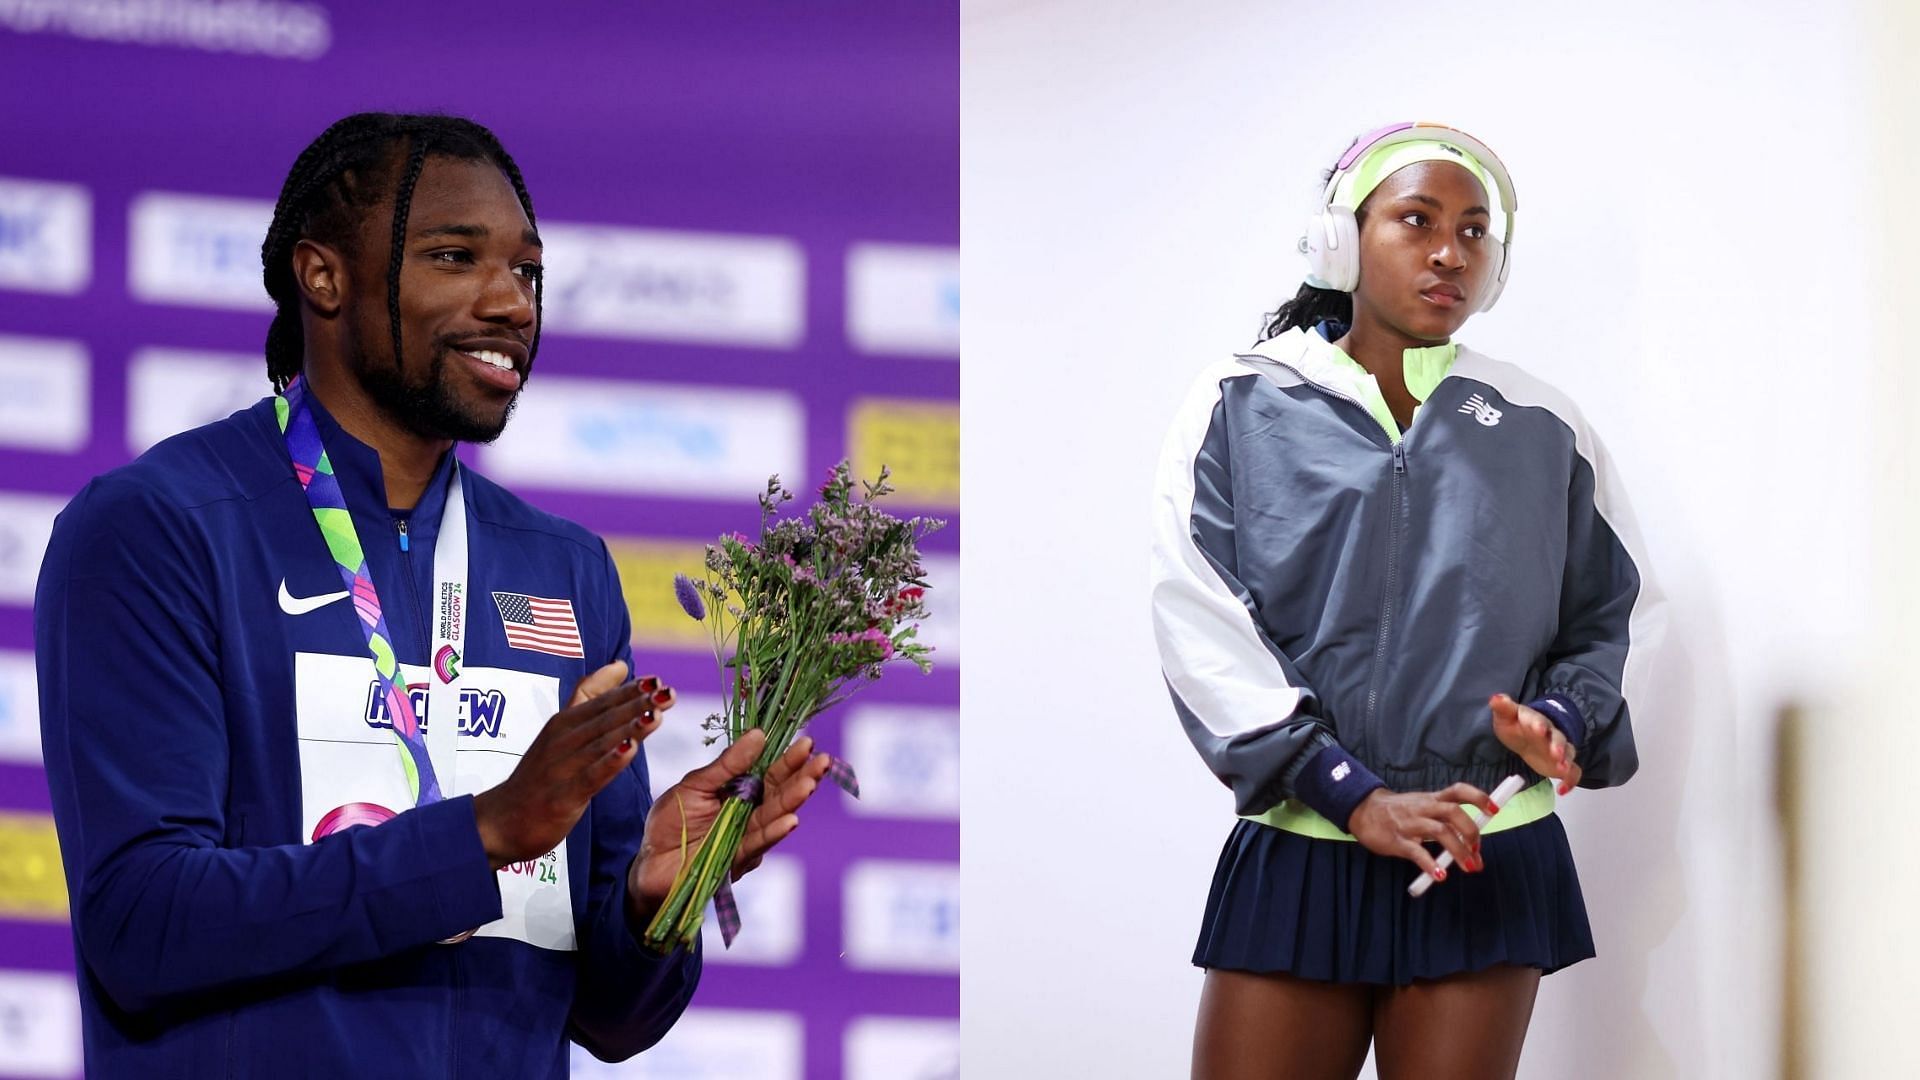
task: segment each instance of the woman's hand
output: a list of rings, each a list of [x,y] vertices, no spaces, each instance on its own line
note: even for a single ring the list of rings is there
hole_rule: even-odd
[[[1375,854],[1408,859],[1440,881],[1446,877],[1424,845],[1426,841],[1436,842],[1452,854],[1455,863],[1473,873],[1485,868],[1479,854],[1480,830],[1463,808],[1467,805],[1477,806],[1490,816],[1498,810],[1485,792],[1465,783],[1457,783],[1438,793],[1396,793],[1380,787],[1368,795],[1349,816],[1348,831],[1365,847]]]
[[[1504,693],[1490,698],[1494,732],[1503,745],[1523,759],[1529,768],[1541,776],[1558,780],[1557,792],[1563,796],[1568,794],[1579,784],[1583,770],[1575,763],[1576,751],[1558,725],[1536,710],[1516,702]]]

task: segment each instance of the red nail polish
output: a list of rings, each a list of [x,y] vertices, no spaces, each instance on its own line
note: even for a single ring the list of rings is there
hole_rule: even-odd
[[[659,681],[657,677],[653,676],[649,676],[640,680],[638,686],[643,693],[652,693],[659,688]]]
[[[619,751],[624,753],[631,749],[633,744],[632,740],[630,739],[623,739],[619,745]]]
[[[668,705],[673,699],[673,692],[669,689],[661,689],[652,694],[652,699],[655,705],[660,706]]]
[[[1446,878],[1446,871],[1443,869],[1437,869],[1433,875],[1436,882],[1443,882]]]

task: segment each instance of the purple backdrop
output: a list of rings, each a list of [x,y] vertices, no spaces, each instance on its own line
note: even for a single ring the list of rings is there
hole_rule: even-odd
[[[32,995],[32,972],[71,973],[69,928],[46,911],[46,785],[32,743],[30,583],[47,515],[93,475],[130,459],[153,434],[268,392],[259,351],[268,316],[220,290],[257,274],[258,250],[236,243],[304,144],[340,115],[368,108],[460,112],[492,127],[522,166],[544,229],[615,230],[631,254],[576,277],[578,300],[553,312],[522,420],[559,455],[540,472],[516,472],[535,441],[525,432],[469,459],[536,503],[622,542],[642,661],[696,700],[715,688],[712,658],[677,641],[641,574],[665,569],[721,530],[754,528],[754,508],[737,477],[783,470],[805,491],[841,456],[902,467],[903,509],[950,519],[933,540],[941,662],[928,678],[904,669],[863,694],[865,762],[883,805],[854,813],[835,792],[822,793],[791,847],[798,911],[756,913],[743,885],[748,935],[790,920],[800,937],[765,963],[710,963],[689,1035],[618,1070],[581,1062],[578,1075],[938,1075],[958,1054],[957,616],[958,20],[955,4],[579,4],[543,10],[491,0],[444,10],[395,3],[160,0],[146,4],[0,1],[0,383],[27,387],[0,409],[0,905],[0,1076],[58,1075],[66,1013]],[[567,475],[642,458],[692,479],[575,486]],[[605,402],[591,426],[565,403],[537,415],[535,395],[573,379],[614,381],[624,398],[582,381],[575,395]],[[823,747],[847,751],[854,721],[835,715],[815,725]],[[217,199],[205,213],[151,194]],[[698,749],[661,747],[669,761]]]

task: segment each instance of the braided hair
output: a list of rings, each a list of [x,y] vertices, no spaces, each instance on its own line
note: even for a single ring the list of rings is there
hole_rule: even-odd
[[[372,209],[390,200],[393,209],[391,251],[387,276],[388,310],[396,362],[402,354],[399,284],[408,214],[415,185],[429,155],[465,161],[490,161],[508,177],[530,225],[535,222],[534,209],[520,170],[490,130],[460,116],[371,113],[353,114],[331,125],[298,155],[283,185],[262,249],[263,283],[277,309],[265,339],[268,374],[276,391],[282,391],[300,373],[304,358],[304,337],[300,315],[300,294],[292,269],[292,250],[301,239],[320,241],[352,253],[357,245],[360,224]],[[536,330],[529,348],[529,362],[539,346],[541,281],[535,277]]]

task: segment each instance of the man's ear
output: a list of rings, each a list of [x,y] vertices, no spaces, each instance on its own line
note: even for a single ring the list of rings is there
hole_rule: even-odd
[[[347,269],[344,255],[335,247],[309,239],[300,239],[291,254],[294,278],[305,303],[323,316],[330,317],[339,313],[347,288]]]

